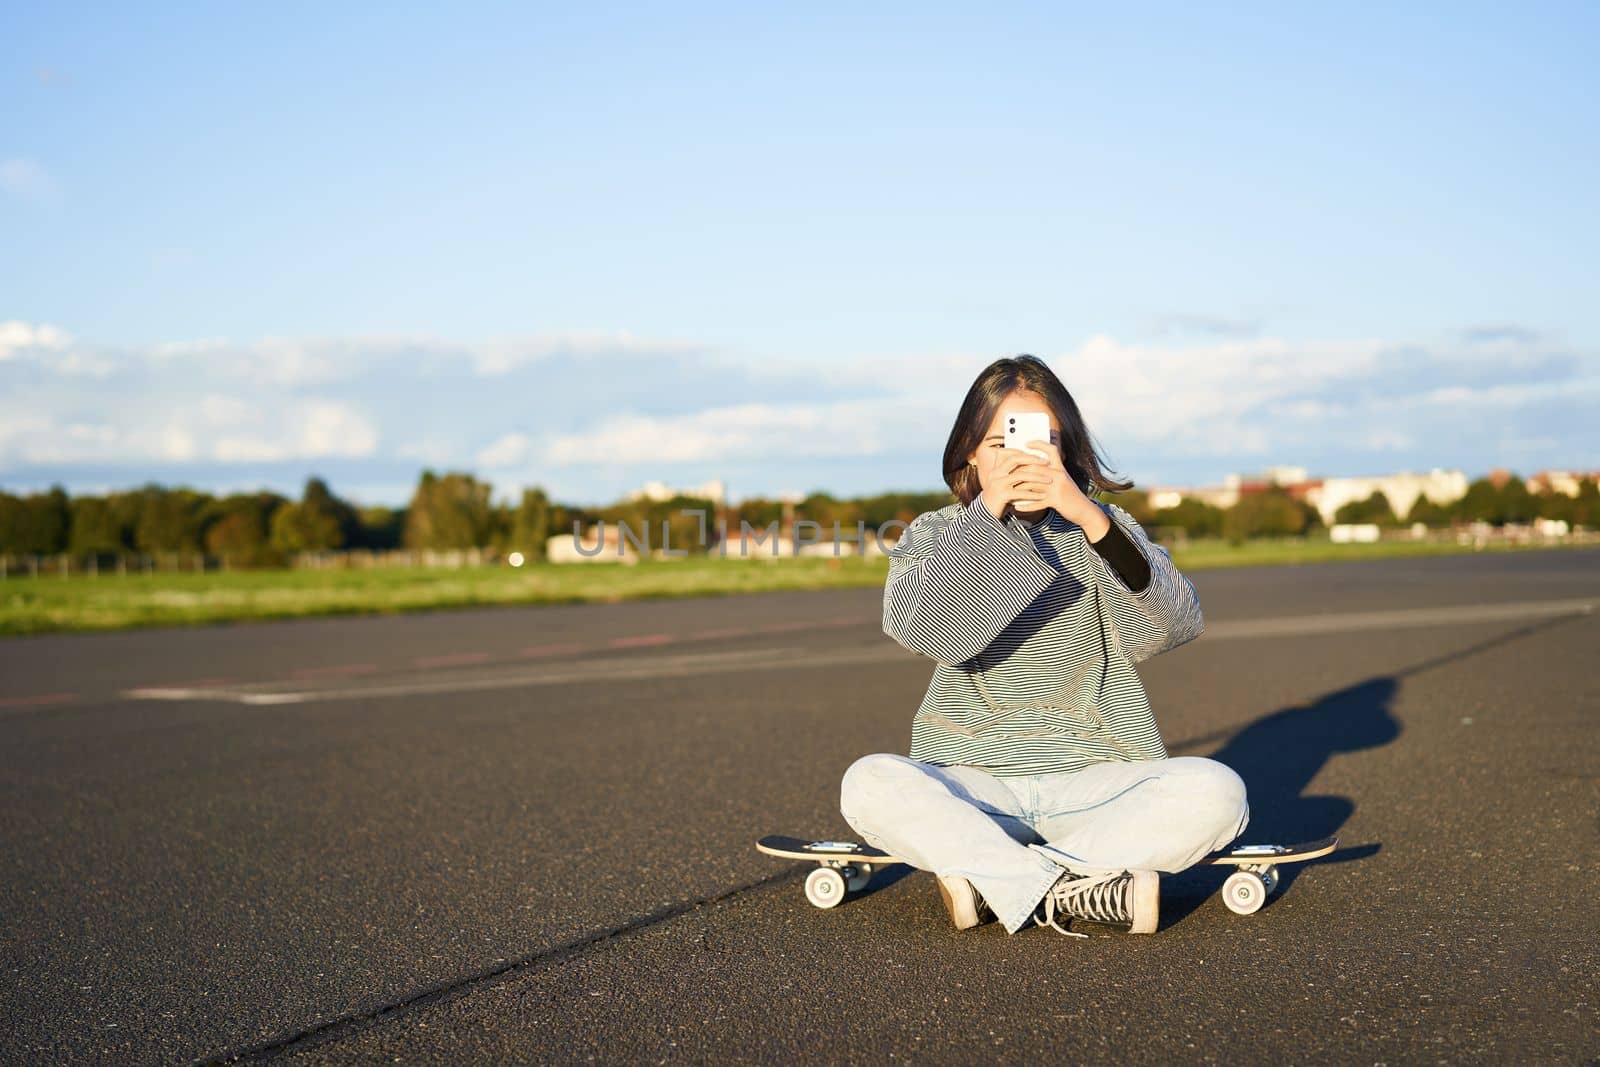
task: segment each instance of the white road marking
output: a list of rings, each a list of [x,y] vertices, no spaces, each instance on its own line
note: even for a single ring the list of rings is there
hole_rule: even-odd
[[[305,680],[231,687],[152,687],[124,690],[122,696],[135,699],[228,701],[248,705],[271,705],[518,688],[545,685],[697,676],[725,673],[899,662],[929,662],[886,639],[864,647],[799,653],[791,646],[660,656],[634,655],[597,658],[566,665],[538,666],[514,662],[491,668],[445,674],[407,670],[388,683],[378,676],[364,684],[333,677],[324,684],[306,684]],[[1564,615],[1594,614],[1600,599],[1584,598],[1221,621],[1208,623],[1201,639],[1210,641],[1490,623]]]
[[[556,669],[516,665],[500,672],[479,671],[448,676],[405,674],[404,680],[386,684],[376,679],[372,684],[308,686],[286,689],[267,683],[255,687],[207,688],[152,688],[124,690],[123,696],[137,699],[229,701],[246,704],[299,703],[525,687],[541,685],[647,679],[793,667],[888,661],[904,658],[909,654],[893,644],[812,654],[799,658],[791,646],[674,656],[629,656],[590,660]]]
[[[1600,598],[1579,598],[1559,600],[1532,601],[1280,617],[1248,620],[1223,620],[1207,624],[1200,640],[1209,640],[1307,635],[1487,623],[1572,614],[1591,614],[1600,606]]]

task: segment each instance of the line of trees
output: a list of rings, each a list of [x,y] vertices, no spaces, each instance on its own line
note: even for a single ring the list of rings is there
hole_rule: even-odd
[[[711,500],[681,495],[661,501],[635,497],[598,509],[555,504],[540,487],[526,488],[516,503],[495,504],[489,484],[467,473],[424,471],[407,507],[358,507],[336,496],[320,477],[309,478],[298,501],[267,491],[218,497],[189,488],[149,485],[103,496],[70,497],[60,486],[24,497],[0,492],[0,554],[88,555],[207,553],[240,567],[282,567],[296,553],[351,549],[486,549],[542,560],[548,536],[604,520],[610,525],[625,522],[639,535],[648,530],[655,547],[666,522],[672,547],[701,553],[714,544],[717,519],[736,531],[742,519],[758,530],[793,517],[819,523],[825,540],[837,520],[842,534],[853,535],[860,521],[870,531],[893,519],[903,523],[953,500],[947,492],[889,493],[848,499],[817,492],[792,505],[776,499],[749,498],[734,508],[720,508]],[[1398,526],[1418,522],[1434,527],[1477,521],[1501,524],[1548,517],[1591,528],[1600,526],[1600,485],[1593,477],[1582,481],[1576,498],[1552,492],[1534,494],[1514,475],[1498,486],[1487,477],[1473,482],[1462,499],[1440,506],[1420,496],[1406,516],[1396,516],[1382,492],[1339,508],[1335,521]],[[1221,536],[1236,540],[1262,536],[1296,536],[1314,532],[1324,524],[1315,508],[1277,487],[1246,495],[1227,510],[1190,498],[1171,508],[1151,510],[1146,493],[1135,490],[1113,498],[1147,527],[1183,529],[1190,537]],[[701,518],[684,510],[702,512],[707,536],[701,539]]]
[[[872,529],[893,518],[903,522],[950,501],[948,493],[888,493],[844,501],[819,492],[796,504],[768,498],[748,498],[736,508],[723,508],[711,499],[680,495],[659,501],[636,496],[598,509],[554,503],[541,487],[526,488],[515,503],[494,503],[491,484],[468,473],[423,471],[409,503],[401,508],[357,506],[337,496],[321,477],[309,477],[298,501],[271,491],[217,496],[186,487],[145,486],[102,496],[70,497],[61,487],[25,496],[0,493],[0,555],[118,555],[209,554],[240,568],[285,566],[298,553],[358,549],[444,550],[482,548],[504,555],[516,550],[529,560],[544,559],[548,536],[605,521],[612,526],[623,523],[658,547],[665,523],[672,548],[702,553],[715,544],[718,520],[736,531],[742,519],[758,529],[794,516],[818,522],[829,537],[836,519],[842,532],[854,533],[858,520]]]
[[[389,549],[518,548],[534,559],[540,557],[551,522],[562,520],[564,509],[550,503],[543,489],[527,488],[517,506],[491,505],[490,486],[466,474],[425,471],[408,507],[358,507],[337,496],[320,477],[309,478],[298,501],[270,491],[218,496],[188,488],[150,484],[128,491],[72,498],[60,487],[23,497],[0,492],[0,553],[74,556],[140,554],[203,553],[227,558],[233,567],[282,567],[296,553],[349,549]]]
[[[1529,523],[1536,519],[1566,520],[1571,527],[1600,527],[1600,479],[1581,479],[1576,497],[1553,491],[1533,493],[1522,479],[1513,475],[1500,484],[1486,477],[1473,481],[1460,499],[1441,504],[1419,495],[1404,516],[1397,515],[1386,495],[1377,490],[1364,500],[1350,502],[1335,510],[1334,523],[1370,523],[1390,529],[1420,523],[1432,529],[1482,521],[1498,526],[1510,523]],[[1144,493],[1135,491],[1120,495],[1116,501],[1146,526],[1180,528],[1190,537],[1221,536],[1237,542],[1254,537],[1307,535],[1326,527],[1319,512],[1307,502],[1296,498],[1284,489],[1276,486],[1241,496],[1231,508],[1223,509],[1194,498],[1185,498],[1175,507],[1152,510]]]

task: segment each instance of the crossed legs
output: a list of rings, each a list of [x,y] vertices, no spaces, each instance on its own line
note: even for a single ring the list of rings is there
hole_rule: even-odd
[[[1143,869],[1176,873],[1235,840],[1249,821],[1245,788],[1235,771],[1201,756],[1098,764],[1076,771],[1024,776],[994,776],[975,767],[932,765],[893,753],[873,753],[854,761],[841,780],[841,812],[847,823],[868,842],[925,871],[968,878],[1010,934],[1025,926],[1065,866],[1082,873]]]

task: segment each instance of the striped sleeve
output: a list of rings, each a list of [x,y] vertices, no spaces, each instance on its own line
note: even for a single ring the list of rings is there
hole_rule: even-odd
[[[888,552],[890,567],[884,594],[883,631],[907,649],[950,665],[966,662],[983,650],[1037,597],[1060,576],[1060,571],[1041,557],[1031,539],[1025,540],[988,511],[981,493],[968,504],[924,513],[910,523],[897,544]]]
[[[1189,579],[1179,571],[1165,548],[1151,541],[1137,520],[1119,505],[1095,502],[1123,530],[1151,566],[1150,584],[1135,594],[1098,551],[1087,553],[1103,601],[1107,606],[1119,644],[1130,661],[1134,664],[1179,646],[1199,636],[1205,627],[1198,595]]]

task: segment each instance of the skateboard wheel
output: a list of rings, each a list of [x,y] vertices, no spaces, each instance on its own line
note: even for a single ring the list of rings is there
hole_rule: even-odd
[[[815,906],[821,908],[831,908],[843,901],[846,891],[846,883],[842,874],[836,868],[820,867],[808,874],[805,884],[805,893],[808,900]]]
[[[846,874],[846,886],[849,892],[856,892],[865,888],[870,880],[873,870],[870,864],[863,863],[851,865],[845,868]]]
[[[1265,892],[1269,895],[1275,891],[1279,883],[1279,873],[1277,867],[1268,867],[1261,875],[1264,885]]]
[[[1237,871],[1226,879],[1223,888],[1223,898],[1226,905],[1230,910],[1238,914],[1251,914],[1260,909],[1264,902],[1267,894],[1267,888],[1261,875],[1247,871]]]

